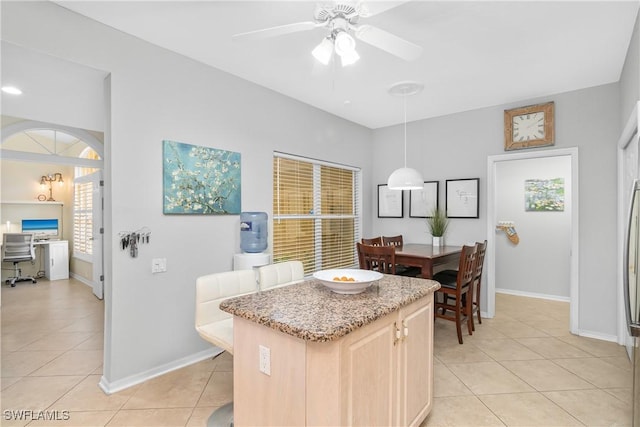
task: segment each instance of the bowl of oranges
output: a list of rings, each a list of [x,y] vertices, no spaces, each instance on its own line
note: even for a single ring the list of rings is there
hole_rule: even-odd
[[[375,271],[356,269],[332,269],[314,272],[313,277],[321,282],[325,286],[334,292],[341,294],[357,294],[363,292],[376,281],[381,279],[384,276],[380,273]]]

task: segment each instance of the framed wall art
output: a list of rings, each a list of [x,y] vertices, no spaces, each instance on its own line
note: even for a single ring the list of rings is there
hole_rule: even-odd
[[[471,179],[464,179],[446,180],[446,216],[450,218],[479,218],[479,178],[473,178]]]
[[[424,184],[423,189],[419,190],[411,190],[410,194],[409,217],[416,218],[428,218],[434,209],[438,207],[439,181],[426,181]]]
[[[565,193],[564,178],[556,178],[552,179],[529,179],[525,180],[525,211],[530,212],[559,212],[564,211],[564,204]]]
[[[241,204],[241,160],[240,153],[166,140],[163,143],[163,214],[240,214]]]
[[[403,211],[403,197],[404,195],[402,190],[392,190],[388,188],[387,184],[378,184],[378,218],[402,218],[404,214]]]

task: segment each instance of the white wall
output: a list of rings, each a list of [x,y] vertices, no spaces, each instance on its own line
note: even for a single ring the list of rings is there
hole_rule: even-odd
[[[233,254],[239,250],[239,216],[166,216],[162,214],[162,140],[167,139],[240,152],[242,157],[242,209],[272,212],[272,152],[276,150],[363,167],[363,187],[369,189],[371,164],[370,149],[371,131],[265,89],[111,29],[51,3],[2,2],[2,36],[4,40],[110,73],[110,109],[111,125],[106,127],[105,158],[106,197],[105,234],[106,313],[104,382],[114,390],[165,368],[169,369],[210,347],[194,331],[194,279],[202,274],[231,269]],[[139,258],[133,259],[117,247],[117,232],[137,229],[144,225],[152,230],[151,244],[140,247]],[[151,258],[167,257],[168,272],[151,275]],[[364,209],[369,213],[372,204],[366,199]]]
[[[1,44],[2,60],[2,75],[3,83],[17,85],[26,80],[30,81],[33,85],[27,88],[22,88],[24,93],[20,96],[2,96],[2,114],[17,117],[27,117],[32,120],[52,123],[103,132],[105,124],[104,120],[103,81],[106,76],[105,72],[76,64],[62,59],[27,50],[3,40]]]
[[[621,108],[621,119],[620,117],[621,126],[625,125],[628,118],[640,97],[640,12],[639,12],[634,28],[624,65],[620,78]]]
[[[571,236],[571,156],[546,158],[513,160],[498,162],[495,169],[496,195],[496,216],[499,221],[513,221],[519,237],[519,244],[512,244],[504,232],[496,232],[495,245],[496,260],[495,277],[496,291],[505,291],[525,295],[534,294],[546,297],[569,299]],[[525,180],[563,178],[565,191],[564,198],[565,206],[563,211],[545,212],[525,212]]]
[[[620,131],[620,96],[618,84],[611,84],[560,94],[549,97],[524,100],[516,104],[508,104],[414,122],[408,124],[408,166],[418,168],[426,181],[440,180],[440,204],[444,203],[444,181],[448,179],[480,177],[480,219],[452,219],[446,238],[448,243],[455,244],[484,240],[486,236],[487,156],[504,153],[503,114],[505,109],[551,101],[555,101],[556,142],[554,148],[579,147],[579,190],[580,210],[579,239],[580,264],[579,271],[579,330],[594,336],[616,336],[617,301],[616,296],[616,144]],[[385,183],[390,173],[402,164],[401,125],[375,130],[373,150],[374,156],[373,184]],[[428,243],[429,236],[423,219],[378,219],[375,212],[375,188],[371,186],[369,195],[374,202],[372,209],[372,235],[402,233],[408,241]],[[486,307],[486,286],[482,287],[482,304]]]

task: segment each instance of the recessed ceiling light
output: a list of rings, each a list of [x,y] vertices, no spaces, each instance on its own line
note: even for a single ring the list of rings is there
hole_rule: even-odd
[[[23,93],[22,92],[19,88],[12,86],[4,86],[0,89],[4,92],[8,94],[16,95],[20,95]]]

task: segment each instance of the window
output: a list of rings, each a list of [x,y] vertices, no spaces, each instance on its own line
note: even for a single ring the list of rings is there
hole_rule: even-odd
[[[85,182],[81,182],[77,179],[74,186],[73,224],[73,252],[74,256],[90,261],[92,254],[93,218],[92,206],[93,200],[93,184],[91,181]]]
[[[360,200],[360,170],[356,168],[292,156],[275,152],[273,163],[273,216],[273,253],[274,263],[295,259],[303,262],[305,273],[326,269],[352,267],[357,265],[356,243],[360,238],[361,211]]]
[[[100,158],[99,154],[94,150],[90,147],[86,147],[80,154],[78,157],[86,159],[99,160]],[[75,177],[78,177],[88,175],[98,170],[99,169],[91,167],[83,166],[76,166],[75,169]]]
[[[93,253],[93,235],[94,231],[93,216],[94,188],[99,180],[99,175],[96,168],[81,166],[77,166],[75,170],[73,210],[73,256],[91,262]],[[86,147],[80,154],[80,158],[97,160],[100,156],[90,147]]]

